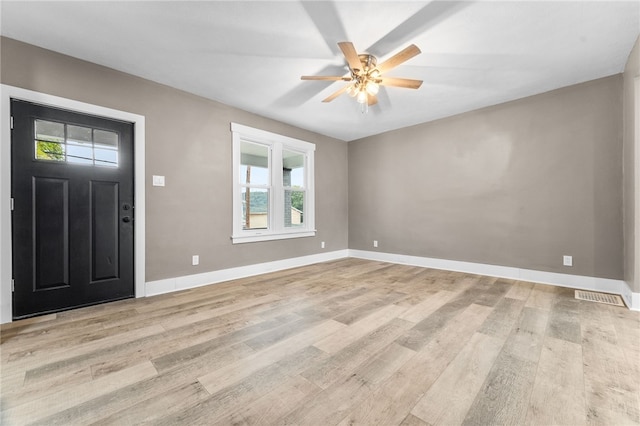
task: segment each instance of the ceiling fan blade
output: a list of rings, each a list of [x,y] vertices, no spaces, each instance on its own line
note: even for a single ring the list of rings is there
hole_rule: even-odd
[[[346,91],[349,86],[350,85],[345,85],[340,89],[329,96],[322,101],[323,102],[330,102],[339,96]]]
[[[382,74],[392,69],[408,60],[417,55],[421,53],[420,49],[416,45],[412,44],[387,60],[381,64],[377,67],[378,71]]]
[[[400,78],[385,77],[380,79],[381,80],[379,84],[385,86],[390,86],[406,88],[415,89],[419,88],[423,82],[422,80],[419,80]]]
[[[430,30],[438,26],[463,10],[473,5],[473,2],[459,1],[430,1],[413,15],[400,24],[372,45],[366,49],[366,51],[380,58],[419,35],[427,33]]]
[[[315,26],[318,34],[322,37],[330,50],[334,54],[338,54],[339,50],[336,44],[338,41],[347,39],[346,31],[339,13],[334,2],[326,1],[304,1],[300,3]]]
[[[352,77],[331,76],[301,76],[301,80],[314,80],[333,81],[350,81]]]
[[[360,61],[356,50],[351,42],[339,42],[338,45],[342,51],[346,59],[351,70],[361,69],[362,65]]]
[[[368,93],[368,98],[367,100],[368,106],[372,106],[378,103],[378,101],[377,96],[369,94]]]

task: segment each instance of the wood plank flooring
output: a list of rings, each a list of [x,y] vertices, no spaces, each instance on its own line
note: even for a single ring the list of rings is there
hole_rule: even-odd
[[[154,297],[127,300],[19,321],[1,327],[0,364],[0,422],[4,425],[121,425],[144,424],[169,425],[411,425],[460,424],[609,425],[640,424],[640,313],[621,308],[573,299],[573,290],[532,283],[356,259],[343,259]]]

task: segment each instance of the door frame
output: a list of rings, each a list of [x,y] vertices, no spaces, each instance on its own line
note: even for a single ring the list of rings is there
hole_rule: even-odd
[[[640,76],[634,77],[634,93],[633,108],[635,129],[633,138],[634,148],[634,185],[633,183],[635,221],[634,228],[635,232],[634,241],[634,252],[635,262],[633,275],[635,283],[632,283],[632,291],[640,296]],[[633,301],[633,308],[640,311],[640,297]]]
[[[2,84],[0,88],[0,247],[0,323],[12,322],[13,311],[12,290],[12,247],[10,199],[11,195],[11,138],[10,121],[11,99],[17,99],[86,114],[95,115],[107,118],[130,122],[134,124],[134,193],[135,217],[134,240],[134,289],[136,298],[145,297],[145,117],[140,115],[34,91]]]

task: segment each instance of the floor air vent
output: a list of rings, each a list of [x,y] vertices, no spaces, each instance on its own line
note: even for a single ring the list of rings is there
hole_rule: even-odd
[[[575,290],[575,298],[580,300],[584,300],[594,302],[607,304],[624,307],[625,306],[620,296],[616,295],[597,292],[584,291],[580,290]]]

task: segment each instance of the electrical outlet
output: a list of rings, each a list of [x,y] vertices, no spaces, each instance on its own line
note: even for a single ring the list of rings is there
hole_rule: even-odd
[[[321,248],[324,249],[325,247],[325,243],[323,240],[321,243]]]
[[[563,258],[563,265],[566,266],[572,266],[572,256],[564,255]]]
[[[379,241],[375,240],[373,242],[373,247],[376,248],[378,247],[378,242]]]
[[[199,265],[199,255],[193,255],[192,258],[192,265],[194,266]]]

